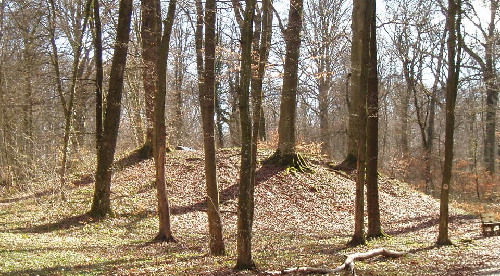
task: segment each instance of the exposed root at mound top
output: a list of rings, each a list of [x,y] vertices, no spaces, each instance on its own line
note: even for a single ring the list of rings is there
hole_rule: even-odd
[[[313,171],[304,158],[301,154],[297,153],[281,155],[280,151],[278,149],[273,155],[263,162],[263,164],[268,165],[273,164],[285,167],[289,170],[296,172],[307,173],[312,173]]]

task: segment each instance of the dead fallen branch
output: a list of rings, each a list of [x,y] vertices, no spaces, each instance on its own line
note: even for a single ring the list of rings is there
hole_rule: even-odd
[[[399,252],[390,250],[383,248],[377,248],[364,253],[355,253],[348,256],[343,264],[334,269],[326,268],[305,267],[301,267],[289,268],[279,271],[267,271],[266,274],[269,275],[301,274],[331,274],[338,273],[345,270],[350,272],[352,275],[356,275],[354,268],[355,264],[355,261],[368,259],[374,257],[381,255],[386,257],[390,257],[395,258],[400,257],[406,254],[405,252]]]

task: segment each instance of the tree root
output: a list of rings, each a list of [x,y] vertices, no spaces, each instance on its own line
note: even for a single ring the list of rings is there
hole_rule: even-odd
[[[297,274],[330,274],[339,273],[342,271],[349,271],[351,275],[356,275],[354,265],[355,265],[355,261],[368,259],[377,256],[382,255],[382,256],[395,258],[403,256],[407,254],[406,252],[400,252],[384,249],[386,248],[377,248],[364,253],[355,253],[348,256],[343,264],[334,269],[326,268],[304,267],[300,267],[290,268],[279,271],[268,271],[264,273],[267,275],[274,275]]]
[[[313,172],[312,168],[308,165],[306,161],[302,155],[298,153],[288,154],[282,155],[278,149],[273,155],[262,163],[268,165],[273,164],[285,167],[290,171],[293,172],[309,173]]]
[[[171,243],[175,243],[179,242],[170,234],[160,233],[158,233],[156,237],[152,240],[152,243],[159,243],[164,242]]]
[[[335,166],[331,166],[331,169],[338,171],[344,171],[342,172],[350,173],[356,170],[357,164],[357,158],[355,155],[349,154],[348,154],[344,160],[339,164]]]

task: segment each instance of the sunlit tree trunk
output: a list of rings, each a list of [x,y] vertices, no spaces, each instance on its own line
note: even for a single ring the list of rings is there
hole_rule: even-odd
[[[240,81],[238,89],[241,133],[241,155],[240,176],[238,202],[237,243],[237,258],[236,269],[242,270],[255,268],[255,264],[252,257],[252,230],[254,206],[254,186],[251,179],[252,171],[251,173],[252,157],[251,153],[252,147],[252,123],[250,113],[250,84],[252,76],[251,63],[253,28],[255,8],[256,3],[255,0],[247,0],[244,15],[244,20],[241,25],[241,62]]]
[[[208,0],[205,5],[205,16],[203,16],[201,1],[197,1],[197,21],[196,38],[197,61],[199,81],[199,92],[202,117],[204,150],[205,156],[205,173],[207,197],[206,199],[208,212],[209,247],[211,255],[225,255],[225,249],[222,230],[222,222],[220,214],[219,201],[219,189],[217,179],[216,165],[215,126],[214,118],[215,112],[215,94],[216,82],[215,77],[216,33],[216,0]],[[205,26],[204,43],[205,48],[204,57],[204,65],[203,62],[202,48],[203,40],[203,21]]]
[[[166,136],[165,113],[166,89],[167,61],[168,63],[169,45],[174,20],[177,0],[170,0],[166,19],[164,22],[164,28],[159,49],[157,64],[157,92],[154,99],[154,154],[156,173],[155,178],[157,193],[159,220],[159,231],[154,240],[160,242],[174,242],[176,241],[172,234],[169,203],[166,191],[166,178],[165,174],[166,152]],[[157,5],[160,5],[158,0]]]
[[[285,38],[286,48],[282,90],[280,107],[279,136],[278,148],[277,152],[283,164],[292,165],[296,155],[295,142],[296,144],[296,101],[298,85],[298,66],[301,41],[301,37],[300,33],[302,28],[303,0],[291,0],[289,8],[289,20],[287,28],[285,32]]]
[[[144,147],[147,148],[150,157],[153,151],[154,121],[154,97],[158,90],[158,67],[159,51],[161,40],[161,18],[160,1],[156,0],[143,0],[141,3],[141,33],[143,69],[142,74],[143,78],[146,125],[146,138]]]

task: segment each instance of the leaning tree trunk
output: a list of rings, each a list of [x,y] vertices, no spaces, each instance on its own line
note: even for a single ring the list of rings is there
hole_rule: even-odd
[[[452,175],[453,149],[453,145],[455,121],[455,108],[458,86],[458,81],[460,65],[460,47],[457,51],[457,33],[459,33],[460,15],[457,16],[460,6],[460,0],[448,0],[448,10],[446,23],[449,35],[447,43],[448,53],[448,74],[446,84],[446,115],[445,138],[445,156],[443,170],[443,176],[441,189],[440,204],[439,233],[437,240],[437,245],[444,245],[451,244],[448,233],[449,211],[449,193]]]
[[[96,218],[103,217],[111,212],[110,197],[111,176],[112,172],[111,168],[114,157],[120,120],[121,103],[123,87],[123,79],[127,56],[132,8],[132,0],[121,0],[120,4],[117,31],[117,37],[115,45],[115,49],[112,61],[106,105],[106,111],[101,142],[102,143],[98,148],[94,195],[91,209],[89,215]]]
[[[164,29],[161,41],[157,63],[157,68],[158,72],[157,83],[158,90],[155,96],[154,107],[154,155],[156,171],[155,178],[157,193],[159,220],[159,231],[154,240],[160,242],[175,242],[171,229],[170,209],[166,189],[165,165],[166,161],[166,136],[165,113],[166,83],[166,75],[170,38],[175,15],[176,4],[177,0],[171,0],[169,4],[166,21],[164,23]]]

